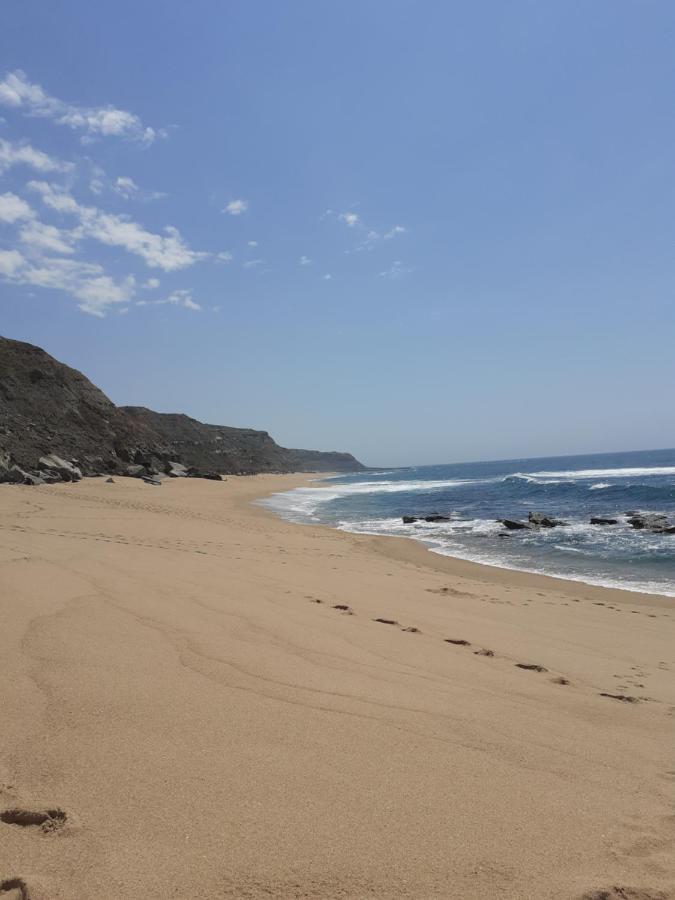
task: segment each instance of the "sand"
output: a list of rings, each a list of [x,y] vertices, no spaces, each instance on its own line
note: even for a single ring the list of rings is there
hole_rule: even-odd
[[[219,483],[177,479],[156,488],[131,479],[89,479],[75,485],[0,488],[0,885],[0,900],[125,900],[129,898],[553,898],[658,898],[675,896],[673,789],[675,785],[675,601],[476,566],[440,557],[405,539],[373,538],[283,522],[249,501],[304,482],[301,476],[258,476]]]

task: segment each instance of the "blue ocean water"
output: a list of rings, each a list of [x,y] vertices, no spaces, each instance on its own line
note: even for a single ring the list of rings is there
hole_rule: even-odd
[[[675,449],[443,465],[372,471],[325,479],[311,486],[271,496],[262,502],[284,517],[297,522],[326,524],[351,532],[412,537],[425,543],[433,552],[497,566],[547,574],[583,582],[675,596],[675,535],[659,535],[633,529],[626,521],[627,511],[667,513],[675,523]],[[562,518],[569,523],[566,527],[513,532],[506,539],[498,536],[504,529],[496,520],[502,518],[525,519],[531,510]],[[449,522],[402,524],[402,515],[422,515],[434,512],[452,517]],[[591,515],[618,517],[620,524],[613,526],[589,525]]]

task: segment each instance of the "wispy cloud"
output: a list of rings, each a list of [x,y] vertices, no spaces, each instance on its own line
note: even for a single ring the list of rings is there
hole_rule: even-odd
[[[174,290],[168,297],[158,300],[144,300],[138,301],[136,305],[141,306],[152,306],[171,305],[180,307],[194,311],[201,311],[202,308],[200,304],[196,303],[193,299],[191,290]]]
[[[262,259],[251,259],[253,260],[248,260],[242,263],[243,268],[249,269],[256,268],[264,264],[265,261]]]
[[[360,216],[356,212],[348,212],[338,213],[338,219],[346,224],[350,227],[353,228],[361,224]]]
[[[392,279],[396,279],[413,271],[413,269],[403,265],[402,261],[394,261],[389,268],[379,273],[380,278],[381,277]]]
[[[155,278],[148,278],[143,285],[144,288],[149,289],[155,289],[159,287],[160,283],[159,279]]]
[[[247,242],[247,246],[254,248],[258,247],[258,241],[256,240],[251,240]]]
[[[328,273],[327,273],[322,276],[323,281],[324,280],[332,280],[332,274]]]
[[[25,165],[41,173],[54,172],[67,172],[74,168],[72,164],[55,159],[43,152],[34,148],[26,142],[16,143],[0,138],[0,175],[14,165]]]
[[[71,232],[60,229],[52,225],[46,224],[36,219],[32,219],[22,226],[19,233],[19,239],[26,249],[40,253],[45,252],[67,255],[74,254],[75,235]]]
[[[21,198],[12,192],[8,192],[0,195],[0,222],[8,224],[12,224],[20,220],[24,220],[32,218],[34,214],[32,208]]]
[[[300,257],[299,261],[299,265],[302,266],[308,266],[312,265],[312,260],[308,257],[304,255]]]
[[[136,200],[145,201],[156,200],[165,198],[167,194],[163,192],[153,191],[149,191],[139,187],[130,176],[119,176],[112,185],[112,190],[117,194],[127,200]]]
[[[77,131],[83,132],[83,141],[87,142],[102,137],[118,137],[139,142],[146,145],[151,143],[158,137],[165,137],[166,131],[145,126],[136,114],[108,105],[96,107],[88,107],[63,101],[50,95],[38,84],[31,83],[23,71],[16,70],[7,74],[0,84],[0,105],[19,110],[25,115],[48,119]]]
[[[222,251],[217,253],[215,258],[217,262],[228,264],[233,261],[233,254],[229,251]]]
[[[28,259],[16,250],[0,251],[0,274],[16,284],[22,284],[64,291],[79,300],[79,307],[82,311],[95,316],[103,317],[108,307],[114,304],[128,303],[132,300],[135,290],[135,280],[132,275],[117,282],[105,273],[102,267],[95,263],[80,262],[70,259],[41,257],[36,261]]]
[[[244,199],[232,199],[227,204],[223,210],[223,212],[233,216],[239,216],[248,210],[248,201]]]
[[[128,252],[138,256],[151,268],[159,268],[167,272],[188,268],[209,254],[191,250],[184,241],[178,230],[172,226],[165,227],[163,235],[150,232],[127,216],[106,213],[94,207],[80,205],[68,192],[55,185],[44,182],[33,181],[28,183],[28,188],[39,194],[44,204],[59,213],[75,216],[79,222],[78,236],[95,240],[105,245],[121,247]]]

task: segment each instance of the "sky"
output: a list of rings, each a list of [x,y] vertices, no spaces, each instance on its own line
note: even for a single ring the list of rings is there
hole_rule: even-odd
[[[103,4],[80,0],[3,0],[0,34],[0,334],[37,344],[86,375],[116,402],[186,413],[206,422],[262,428],[285,446],[350,451],[370,466],[408,465],[675,446],[672,400],[675,383],[675,5],[669,0],[530,0],[245,0],[151,0]]]

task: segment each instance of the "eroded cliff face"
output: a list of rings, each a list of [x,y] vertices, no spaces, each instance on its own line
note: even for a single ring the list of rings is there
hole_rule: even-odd
[[[22,474],[32,476],[27,483],[43,480],[72,480],[78,471],[86,475],[105,473],[148,475],[181,471],[170,463],[181,461],[192,475],[283,471],[344,471],[364,468],[349,454],[284,449],[278,446],[266,432],[222,426],[207,425],[181,414],[162,414],[140,407],[118,407],[80,372],[56,360],[40,348],[30,344],[0,337],[0,480],[22,482]]]
[[[298,471],[357,471],[364,468],[351,454],[283,448],[277,444],[266,431],[206,424],[182,414],[170,414],[158,413],[142,407],[122,407],[129,417],[155,432],[186,464],[225,473],[283,472]]]

